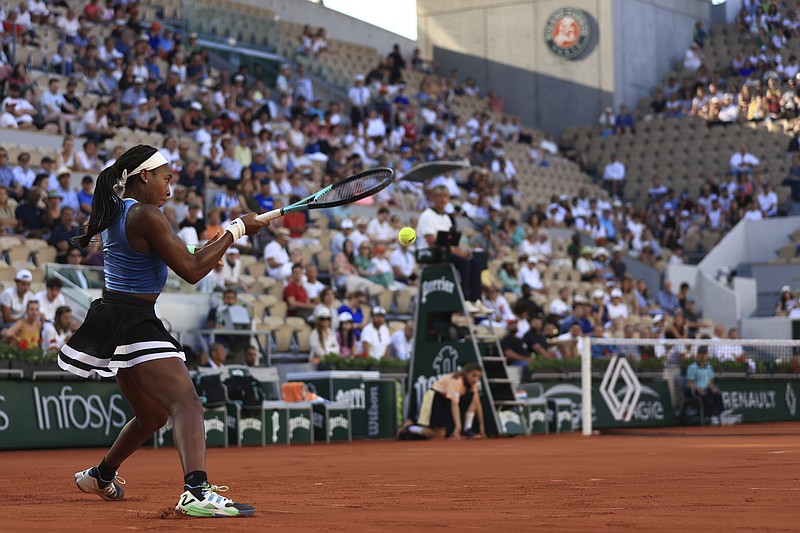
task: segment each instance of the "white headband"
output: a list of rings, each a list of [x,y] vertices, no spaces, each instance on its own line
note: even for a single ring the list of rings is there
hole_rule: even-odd
[[[121,178],[119,182],[120,187],[125,187],[128,176],[137,174],[144,170],[153,170],[168,163],[167,159],[157,150],[155,153],[133,170],[129,172],[123,168]]]

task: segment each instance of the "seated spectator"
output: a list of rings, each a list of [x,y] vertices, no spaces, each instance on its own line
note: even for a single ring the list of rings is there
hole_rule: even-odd
[[[528,351],[531,355],[535,354],[540,357],[556,359],[559,354],[549,348],[548,338],[544,332],[544,322],[540,315],[533,315],[530,321],[530,327],[523,337],[523,342]]]
[[[377,213],[377,217],[370,220],[367,226],[366,234],[372,243],[376,245],[380,244],[385,245],[391,244],[394,240],[396,233],[389,222],[389,209],[385,207],[380,207]]]
[[[216,369],[220,370],[224,368],[228,358],[228,350],[225,345],[218,342],[212,344],[209,349],[209,354],[207,358],[204,353],[201,359],[201,367]]]
[[[410,360],[414,347],[414,328],[415,324],[413,320],[407,320],[403,328],[398,330],[392,334],[390,344],[390,358],[394,360],[400,360],[405,361]]]
[[[723,411],[723,401],[719,390],[714,383],[714,370],[708,359],[708,347],[704,345],[698,347],[696,359],[687,369],[687,387],[689,392],[693,395],[699,396],[703,403],[705,413],[710,416],[712,425],[720,425],[720,415]]]
[[[49,237],[48,242],[57,249],[57,253],[56,260],[61,263],[66,263],[66,257],[71,245],[71,238],[75,236],[78,225],[75,220],[75,211],[70,207],[65,206],[61,210],[60,216],[56,225]],[[54,191],[49,194],[60,194]]]
[[[774,316],[788,316],[797,304],[791,289],[790,285],[785,285],[781,288],[780,295],[775,306]]]
[[[60,279],[55,277],[49,277],[46,282],[46,289],[34,294],[34,299],[38,301],[40,305],[40,312],[42,320],[49,322],[54,322],[57,309],[66,305],[64,296],[61,292],[63,285]]]
[[[287,249],[290,236],[290,232],[287,228],[279,227],[274,234],[275,239],[265,246],[264,251],[264,258],[266,265],[267,275],[278,280],[283,280],[291,275],[292,267]]]
[[[25,130],[34,130],[36,127],[34,123],[34,117],[37,113],[36,109],[28,100],[21,96],[21,89],[19,85],[13,84],[8,85],[8,94],[0,106],[0,127]]]
[[[34,188],[27,193],[26,202],[18,206],[15,211],[15,215],[17,220],[17,232],[30,238],[42,238],[45,233],[45,222],[46,214],[45,210],[40,207],[41,204],[47,205],[47,196],[44,191]]]
[[[26,305],[25,316],[18,319],[2,333],[4,341],[22,349],[31,349],[38,348],[41,344],[42,321],[39,312],[39,304],[36,300],[30,299]]]
[[[607,305],[608,313],[608,318],[611,322],[615,322],[626,319],[630,315],[630,311],[627,305],[623,300],[623,294],[620,289],[614,288],[610,294],[610,301]]]
[[[51,353],[60,350],[73,335],[75,330],[71,309],[67,305],[62,305],[56,308],[52,321],[46,321],[43,326],[41,335],[42,339],[42,349],[46,352]]]
[[[497,279],[501,285],[501,291],[514,294],[518,296],[521,294],[521,286],[518,280],[514,262],[510,259],[506,259],[502,263],[497,275]]]
[[[548,309],[548,313],[559,320],[569,315],[572,311],[572,306],[569,302],[570,291],[569,287],[564,286],[559,289],[558,293],[558,297],[551,301]]]
[[[372,309],[371,318],[371,322],[364,327],[361,333],[360,339],[362,346],[362,352],[364,356],[376,359],[388,358],[391,338],[390,332],[385,322],[385,318],[386,310],[380,306],[376,306]]]
[[[4,325],[8,326],[22,318],[26,311],[28,302],[35,299],[34,293],[30,291],[30,286],[33,279],[31,272],[26,269],[20,269],[15,276],[15,286],[6,288],[0,295],[0,308]]]
[[[83,150],[79,152],[75,155],[75,161],[73,169],[77,172],[90,173],[99,173],[102,169],[103,165],[99,157],[97,145],[93,140],[87,140],[83,145]]]
[[[586,298],[579,294],[573,298],[573,306],[572,313],[561,322],[559,329],[562,334],[568,333],[573,325],[576,324],[580,326],[580,333],[585,334],[591,334],[594,328],[591,319],[591,306]]]
[[[527,368],[530,361],[530,354],[528,349],[522,339],[517,335],[518,329],[518,319],[515,317],[506,320],[506,334],[501,341],[501,346],[505,358],[508,365],[515,366],[519,366]]]
[[[525,263],[519,269],[518,277],[519,287],[528,286],[531,290],[539,292],[545,292],[545,288],[538,265],[539,261],[538,257],[534,255],[529,255]]]
[[[316,316],[325,309],[329,310],[331,313],[331,329],[338,332],[339,324],[339,320],[338,305],[335,305],[335,293],[331,287],[324,287],[320,293],[319,298],[319,302],[316,306],[313,313],[312,318]]]
[[[309,342],[310,346],[309,362],[316,364],[325,356],[331,354],[340,354],[340,348],[334,332],[331,326],[332,316],[330,310],[326,309],[322,309],[316,316],[316,321],[315,326],[311,333]]]
[[[672,316],[676,311],[680,309],[680,305],[677,296],[672,291],[672,284],[669,279],[665,279],[662,284],[662,288],[659,292],[657,298],[657,303],[663,312],[668,315]]]
[[[339,313],[338,317],[339,323],[339,327],[336,333],[336,338],[339,345],[339,349],[340,355],[347,357],[351,357],[355,356],[361,352],[357,335],[357,331],[354,327],[353,317],[351,313],[345,311]]]
[[[236,290],[246,290],[247,286],[243,282],[241,278],[244,273],[241,258],[240,250],[232,245],[226,250],[223,261],[222,274],[224,281],[226,287]]]
[[[574,321],[569,328],[569,330],[547,341],[555,347],[557,347],[558,351],[563,359],[576,359],[581,356],[583,344],[586,340],[582,333],[580,324]]]
[[[392,268],[394,279],[399,282],[408,285],[416,285],[418,278],[416,261],[413,253],[408,245],[401,244],[394,249],[389,260]]]
[[[744,174],[752,174],[754,167],[758,166],[760,162],[758,158],[749,152],[746,145],[742,145],[738,152],[733,153],[729,161],[731,172],[737,177]]]
[[[354,291],[347,294],[345,303],[342,304],[337,310],[340,315],[344,312],[349,313],[353,328],[355,329],[356,338],[360,338],[361,330],[365,325],[364,322],[364,316],[361,307],[367,301],[365,292],[359,291]]]
[[[326,287],[323,283],[319,281],[319,272],[317,266],[311,262],[305,268],[305,276],[303,282],[303,286],[308,297],[309,302],[315,305],[319,304],[321,300],[321,293]]]
[[[626,105],[622,104],[620,107],[620,111],[615,122],[615,130],[617,134],[628,133],[633,133],[634,131],[635,121],[633,116],[628,110]]]
[[[760,189],[756,199],[764,217],[775,217],[778,213],[778,198],[776,193],[772,189],[769,183],[764,183]]]
[[[80,248],[74,247],[67,252],[67,263],[71,268],[65,268],[60,270],[59,272],[63,277],[76,286],[83,289],[89,289],[90,285],[89,282],[80,266],[82,265],[83,258],[83,254]]]
[[[300,264],[293,264],[291,270],[291,275],[288,282],[283,291],[283,298],[286,302],[288,306],[287,316],[298,316],[306,319],[310,317],[317,305],[310,302],[303,284],[303,266]]]
[[[624,164],[618,159],[615,153],[610,156],[610,161],[605,167],[603,175],[604,186],[613,197],[617,197],[623,189],[626,175],[626,169]]]

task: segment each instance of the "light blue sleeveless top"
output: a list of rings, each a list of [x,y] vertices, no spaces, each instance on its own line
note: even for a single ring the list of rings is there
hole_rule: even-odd
[[[156,294],[161,292],[166,282],[168,271],[167,266],[159,256],[153,253],[143,254],[132,249],[128,241],[126,230],[127,215],[129,210],[137,201],[131,198],[123,198],[124,208],[123,213],[118,220],[102,233],[104,245],[104,263],[105,285],[106,289],[120,292],[138,294]]]

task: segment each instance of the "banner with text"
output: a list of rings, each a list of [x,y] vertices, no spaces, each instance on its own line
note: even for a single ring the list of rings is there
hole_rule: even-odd
[[[103,446],[112,444],[121,429],[132,416],[132,411],[114,382],[32,382],[0,380],[0,449],[23,449]]]

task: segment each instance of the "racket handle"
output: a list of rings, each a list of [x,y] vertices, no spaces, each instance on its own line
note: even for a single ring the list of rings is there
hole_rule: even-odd
[[[258,221],[263,222],[272,220],[280,217],[284,215],[283,208],[278,208],[259,215],[256,218]]]

